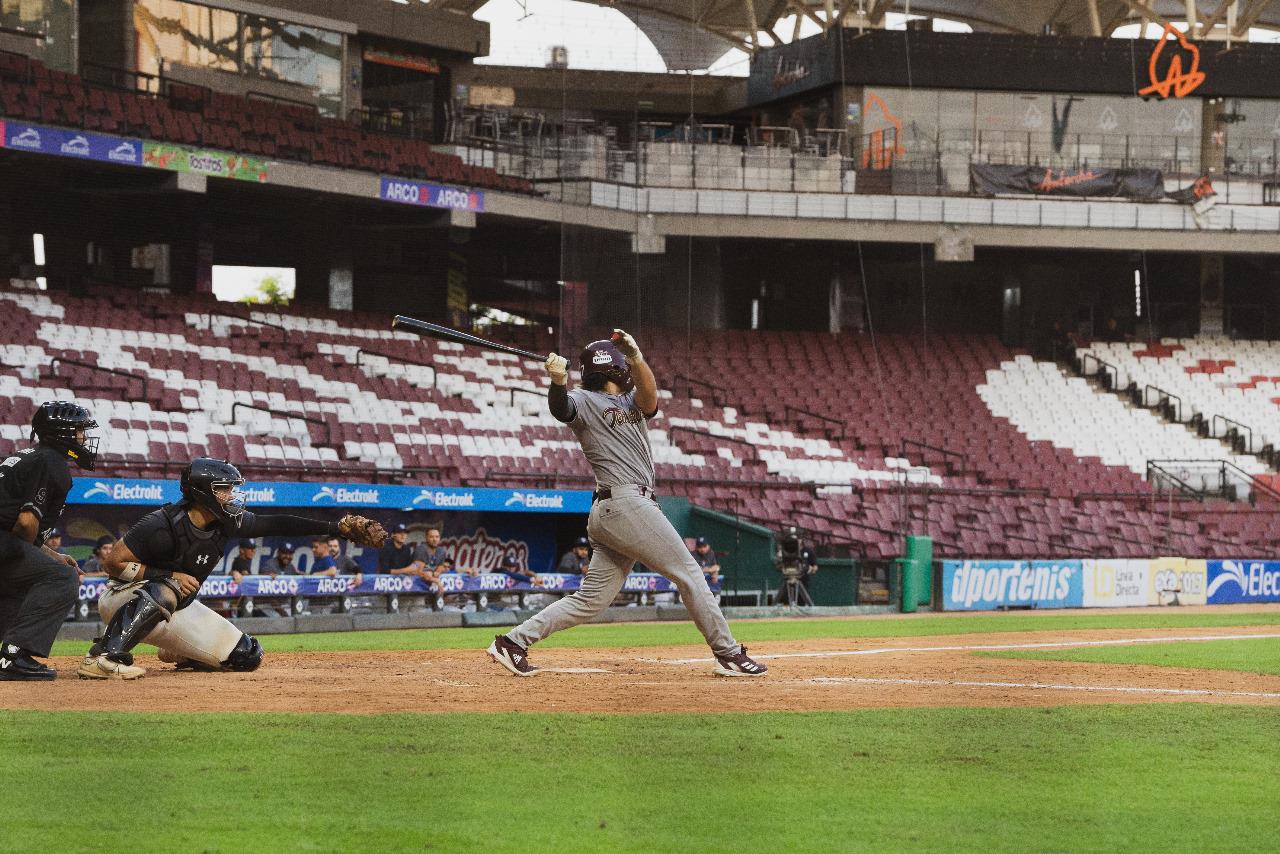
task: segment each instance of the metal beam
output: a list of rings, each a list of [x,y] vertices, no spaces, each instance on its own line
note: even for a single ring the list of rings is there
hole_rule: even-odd
[[[1207,37],[1217,25],[1225,19],[1228,11],[1234,2],[1234,0],[1221,0],[1218,7],[1212,15],[1205,19],[1201,26],[1201,37]]]
[[[875,0],[867,17],[868,22],[873,25],[882,22],[885,15],[893,6],[894,0]]]
[[[1237,15],[1237,22],[1234,35],[1240,36],[1247,33],[1248,29],[1254,25],[1261,16],[1264,11],[1272,5],[1273,0],[1249,0],[1245,10]]]
[[[1087,7],[1089,15],[1091,34],[1097,38],[1103,35],[1097,4],[1097,0],[1087,0]]]
[[[1171,22],[1152,8],[1146,0],[1124,0],[1127,6],[1134,12],[1141,16],[1144,24],[1153,20],[1162,26],[1168,26]]]
[[[754,5],[754,0],[742,0],[744,6],[746,11],[750,29],[749,39],[753,46],[752,51],[754,54],[759,48],[759,34],[760,28]]]

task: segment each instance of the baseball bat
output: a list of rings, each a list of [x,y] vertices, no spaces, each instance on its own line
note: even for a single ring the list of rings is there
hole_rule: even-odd
[[[485,339],[445,326],[397,314],[392,320],[392,329],[404,329],[426,337],[432,337],[457,343],[479,347],[499,352],[511,354],[542,363],[546,361],[546,354],[540,354]]]

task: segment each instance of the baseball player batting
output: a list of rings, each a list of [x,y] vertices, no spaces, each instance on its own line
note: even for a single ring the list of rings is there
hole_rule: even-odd
[[[751,659],[735,640],[698,567],[677,531],[662,513],[654,497],[655,475],[645,421],[658,413],[657,382],[631,335],[616,329],[611,340],[593,341],[582,350],[580,359],[583,388],[568,390],[568,360],[552,352],[544,364],[551,381],[548,396],[549,412],[573,430],[597,480],[587,530],[594,552],[579,590],[542,610],[507,634],[497,636],[486,652],[515,676],[534,676],[539,670],[528,660],[528,647],[554,633],[592,619],[613,601],[637,560],[675,582],[694,621],[712,649],[716,662],[714,673],[724,676],[764,676],[768,667]]]
[[[288,515],[259,515],[246,511],[238,489],[245,481],[236,467],[225,461],[199,457],[184,468],[180,480],[182,500],[149,513],[133,526],[114,547],[103,566],[112,578],[99,601],[99,612],[106,625],[103,636],[96,640],[77,672],[82,679],[137,679],[147,672],[133,663],[132,649],[141,641],[158,646],[160,659],[184,669],[208,671],[254,671],[264,656],[259,642],[195,599],[202,584],[222,561],[228,539],[315,534],[341,536],[365,546],[380,547],[387,536],[379,522],[350,514],[335,523]]]

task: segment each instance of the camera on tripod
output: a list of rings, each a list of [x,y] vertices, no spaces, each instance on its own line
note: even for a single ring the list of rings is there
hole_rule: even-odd
[[[811,560],[798,526],[793,525],[787,527],[780,542],[775,560],[776,566],[783,579],[783,583],[777,594],[777,603],[795,606],[801,605],[812,606],[813,602],[802,580],[812,572]]]

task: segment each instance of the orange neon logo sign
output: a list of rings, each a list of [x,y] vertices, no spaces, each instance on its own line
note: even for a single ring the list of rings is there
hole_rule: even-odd
[[[881,129],[871,132],[868,146],[863,152],[863,168],[883,169],[891,167],[895,158],[907,152],[901,142],[902,132],[902,122],[899,117],[890,112],[885,102],[878,94],[868,93],[863,112],[864,116],[869,116],[871,107],[876,105],[895,132],[893,142],[885,142],[885,131]]]
[[[1171,96],[1182,99],[1201,85],[1205,79],[1205,74],[1199,70],[1200,53],[1198,48],[1170,23],[1166,23],[1158,44],[1152,52],[1149,62],[1149,85],[1138,92],[1141,97],[1156,93],[1162,100]],[[1159,62],[1166,45],[1170,44],[1169,34],[1175,35],[1180,52],[1173,55],[1170,59],[1163,79],[1159,77]],[[1183,53],[1190,57],[1190,67],[1184,74],[1183,70]]]

